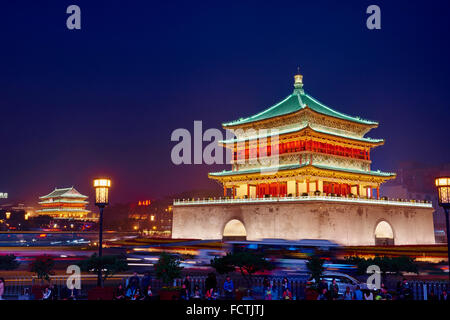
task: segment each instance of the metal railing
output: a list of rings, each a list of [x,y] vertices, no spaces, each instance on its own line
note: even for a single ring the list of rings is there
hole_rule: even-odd
[[[174,206],[192,205],[229,204],[239,204],[262,203],[282,202],[280,203],[298,202],[327,201],[331,202],[348,203],[374,204],[385,205],[403,206],[427,208],[432,208],[432,203],[427,201],[417,200],[387,199],[379,199],[356,197],[344,197],[324,195],[307,195],[303,196],[270,197],[254,198],[231,198],[225,197],[225,198],[181,199],[176,199],[172,202]]]
[[[442,292],[449,289],[447,282],[443,281],[410,281],[409,283],[413,300],[430,300],[430,292],[434,293],[436,299],[441,299]],[[32,285],[41,283],[34,277],[19,277],[11,279],[6,279],[4,299],[18,299],[26,287],[31,291]],[[264,299],[263,284],[264,276],[253,276],[249,284],[242,276],[232,275],[235,290],[241,287],[251,287],[251,296],[255,299]],[[291,289],[292,297],[298,300],[305,299],[306,282],[305,277],[297,277],[287,277]],[[95,276],[87,276],[82,278],[82,288],[80,294],[78,295],[80,299],[86,299],[88,291],[97,286]],[[268,276],[269,281],[272,281],[274,289],[273,292],[273,299],[277,299],[281,298],[282,291],[281,290],[283,277],[279,276]],[[206,276],[191,276],[190,278],[192,295],[195,286],[198,286],[203,298],[205,292]],[[58,289],[59,298],[62,298],[62,294],[66,287],[66,282],[67,276],[53,276],[51,280],[51,284],[56,284]],[[121,283],[125,288],[130,275],[118,275],[106,281],[105,286],[116,286]],[[223,285],[226,277],[218,275],[217,278],[217,287],[220,299],[225,296]],[[161,280],[152,277],[150,281],[153,291],[156,295],[163,286]],[[173,285],[181,287],[183,283],[184,279],[176,279]]]

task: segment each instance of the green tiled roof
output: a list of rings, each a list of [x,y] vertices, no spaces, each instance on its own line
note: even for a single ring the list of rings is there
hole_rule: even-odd
[[[358,123],[372,125],[379,124],[376,122],[362,119],[358,117],[353,117],[334,110],[320,102],[303,91],[303,89],[295,89],[293,93],[280,102],[261,112],[247,118],[242,118],[238,120],[221,124],[225,127],[244,124],[259,121],[293,113],[305,108],[307,106],[314,111],[325,115]]]
[[[374,171],[368,171],[353,169],[344,168],[338,167],[334,167],[317,164],[313,164],[314,167],[321,169],[330,170],[334,170],[348,172],[352,173],[365,174],[379,176],[384,176],[386,177],[395,175],[395,173],[384,172],[378,171],[380,170]]]
[[[244,174],[248,174],[257,173],[262,171],[272,171],[269,169],[281,171],[286,170],[296,169],[308,166],[309,162],[301,165],[300,164],[286,165],[270,168],[259,168],[251,169],[236,171],[226,171],[209,173],[210,176],[228,176]],[[317,164],[312,164],[313,167],[320,169],[348,172],[353,173],[387,177],[396,175],[394,173],[390,173],[378,171],[366,171],[362,170],[352,169],[337,167],[333,167]]]
[[[251,169],[236,171],[227,171],[225,170],[221,172],[217,172],[209,173],[209,175],[214,176],[227,176],[244,174],[248,174],[257,173],[262,171],[269,172],[272,170],[276,170],[280,171],[284,170],[297,169],[302,167],[306,165],[306,164],[301,165],[299,164],[294,164],[292,165],[285,165],[274,167],[268,167]]]
[[[297,127],[284,130],[280,130],[275,132],[269,132],[266,134],[248,138],[233,139],[218,141],[222,143],[227,143],[242,142],[248,140],[252,140],[258,138],[263,138],[271,136],[292,133],[300,131],[308,127],[308,125],[304,125],[306,126]],[[313,131],[320,132],[318,133],[323,133],[336,136],[364,142],[373,142],[375,143],[384,141],[384,139],[376,139],[365,137],[357,137],[341,134],[334,132],[326,130],[320,129],[316,129],[311,126],[309,126]]]
[[[40,199],[55,198],[61,197],[80,198],[86,198],[88,197],[81,194],[73,187],[69,188],[66,188],[56,189],[48,195],[40,197]]]

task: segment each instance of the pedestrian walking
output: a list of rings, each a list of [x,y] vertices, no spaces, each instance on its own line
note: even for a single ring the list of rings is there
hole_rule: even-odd
[[[223,287],[225,294],[225,299],[228,300],[232,300],[233,298],[234,286],[233,282],[230,277],[231,276],[227,276],[225,281]]]
[[[216,277],[214,273],[209,273],[207,278],[205,281],[205,288],[206,292],[205,295],[211,297],[213,296],[214,290],[216,290],[217,286],[217,281]]]
[[[189,298],[192,292],[191,281],[191,280],[189,275],[186,275],[183,284],[184,282],[185,288],[186,286],[187,295]]]
[[[347,285],[346,290],[343,295],[343,300],[353,300],[353,295],[351,291],[349,285],[348,287]]]
[[[353,299],[356,300],[363,300],[363,292],[361,290],[359,285],[357,285],[355,290],[354,292]]]
[[[443,290],[441,294],[440,299],[442,301],[448,301],[448,295],[447,290]]]
[[[4,278],[0,278],[0,300],[3,300],[3,296],[5,291],[5,282]]]
[[[117,300],[124,300],[125,298],[125,291],[122,285],[123,284],[119,284],[115,291],[114,295],[114,299]]]
[[[319,295],[318,294],[317,300],[328,300],[327,295],[327,289],[323,288]]]
[[[374,298],[373,299],[373,295],[372,291],[368,290],[366,290],[366,292],[364,294],[364,300],[373,300]]]
[[[132,288],[133,292],[134,291],[140,287],[140,279],[137,273],[138,272],[134,272],[132,277],[130,277],[128,283],[128,287]]]
[[[333,278],[332,283],[330,287],[329,293],[330,295],[330,300],[337,300],[339,296],[339,287],[336,282],[336,279]]]

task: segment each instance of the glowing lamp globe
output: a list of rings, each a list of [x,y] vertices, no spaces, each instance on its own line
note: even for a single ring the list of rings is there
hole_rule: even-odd
[[[111,185],[111,179],[100,178],[94,180],[94,186],[96,194],[95,200],[95,204],[98,206],[104,206],[108,205],[109,201],[108,195],[108,191]]]
[[[439,205],[445,207],[450,207],[450,177],[440,177],[435,179],[435,184],[438,190]]]

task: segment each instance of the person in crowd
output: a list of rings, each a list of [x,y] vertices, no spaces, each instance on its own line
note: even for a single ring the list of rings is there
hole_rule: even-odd
[[[379,300],[386,300],[382,297],[381,293],[381,289],[377,290],[375,288],[374,293],[374,300],[378,301]]]
[[[3,296],[5,291],[5,282],[4,278],[0,278],[0,300],[3,300]]]
[[[145,290],[144,291],[144,300],[148,300],[147,301],[152,299],[153,295],[152,288],[150,284],[149,284]]]
[[[43,292],[43,295],[42,300],[52,300],[52,291],[49,286],[46,286]]]
[[[206,290],[205,297],[206,300],[216,300],[217,298],[217,294],[215,289],[213,288],[208,289],[210,290]]]
[[[145,293],[145,292],[150,284],[151,282],[151,277],[149,272],[147,271],[146,271],[143,276],[141,282],[141,291]]]
[[[133,291],[138,288],[140,287],[140,280],[138,274],[137,276],[137,272],[134,272],[132,278],[131,276],[128,282],[128,287],[133,289]]]
[[[217,282],[216,277],[214,273],[209,273],[207,278],[205,281],[205,288],[206,292],[205,294],[210,297],[212,297],[215,289],[217,288]]]
[[[400,281],[397,281],[396,288],[396,295],[397,299],[402,300],[401,293],[401,291],[402,285]]]
[[[273,296],[273,291],[272,284],[270,281],[267,286],[264,286],[264,299],[267,300],[272,300]]]
[[[64,299],[67,300],[77,300],[78,292],[78,290],[76,288],[70,289],[67,288],[66,294]]]
[[[114,295],[114,299],[117,300],[124,300],[125,298],[125,291],[122,285],[123,284],[119,284],[115,291]]]
[[[353,295],[353,299],[356,300],[363,300],[363,292],[361,290],[359,285],[357,285]]]
[[[263,289],[265,290],[270,286],[270,282],[267,276],[264,276],[263,283]]]
[[[349,285],[348,287],[347,285],[346,290],[343,295],[343,300],[353,300],[353,295],[351,291]]]
[[[184,284],[183,282],[182,287],[180,290],[180,299],[183,300],[189,300],[189,295],[185,282]]]
[[[440,299],[442,301],[448,301],[448,295],[447,290],[443,290],[441,294]]]
[[[383,300],[390,300],[390,298],[391,298],[389,293],[384,283],[381,283],[380,292],[380,294]]]
[[[228,300],[232,300],[233,298],[234,286],[233,282],[230,277],[231,276],[227,276],[225,281],[223,287],[225,294],[225,299]]]
[[[200,289],[198,285],[195,285],[194,288],[192,299],[195,300],[201,300],[201,294]]]
[[[53,284],[51,287],[51,299],[54,300],[58,300],[59,296],[58,292],[58,288],[56,284]]]
[[[373,300],[374,298],[373,299],[373,294],[371,290],[366,290],[364,293],[364,300]]]
[[[326,289],[327,294],[328,294],[328,290],[329,290],[327,282],[326,283],[325,279],[322,278],[320,282],[319,281],[318,289],[319,287],[319,292],[322,292],[324,288],[325,289]]]
[[[29,292],[29,288],[24,288],[21,290],[21,294],[18,296],[18,300],[31,300],[31,297]]]
[[[283,292],[282,298],[284,299],[282,300],[292,300],[292,294],[289,288],[286,288]]]
[[[339,296],[339,288],[336,282],[336,279],[333,278],[332,283],[330,286],[329,290],[330,300],[337,300]]]
[[[406,279],[407,278],[403,278],[400,289],[400,299],[405,300],[411,300],[412,298],[412,294],[410,286]]]
[[[284,292],[287,288],[288,289],[290,290],[291,288],[288,280],[285,276],[285,278],[283,278],[281,286],[281,290]]]
[[[131,286],[129,285],[125,292],[125,298],[128,299],[133,300],[131,299],[135,296],[137,289],[138,291],[138,287]]]
[[[191,280],[189,275],[186,275],[183,283],[184,283],[185,287],[186,286],[187,295],[189,298],[192,292]]]
[[[327,289],[325,288],[323,288],[321,292],[320,290],[320,293],[317,298],[317,300],[328,300],[327,295]]]
[[[140,289],[138,288],[136,288],[133,295],[131,296],[131,300],[141,300],[143,298],[140,292]]]

